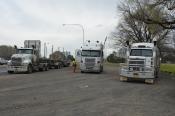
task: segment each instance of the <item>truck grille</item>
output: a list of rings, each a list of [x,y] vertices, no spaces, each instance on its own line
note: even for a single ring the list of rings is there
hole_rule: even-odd
[[[144,63],[145,63],[144,59],[130,59],[129,62],[129,70],[134,71],[143,71]]]
[[[20,66],[22,62],[22,59],[20,58],[12,58],[12,65],[16,66]]]
[[[95,65],[95,59],[94,58],[92,59],[93,58],[89,59],[91,58],[86,58],[85,60],[85,64],[86,68],[93,68]]]
[[[135,61],[131,60],[133,61],[129,61],[129,65],[130,64],[143,65],[144,63],[144,61],[138,60],[139,61]]]

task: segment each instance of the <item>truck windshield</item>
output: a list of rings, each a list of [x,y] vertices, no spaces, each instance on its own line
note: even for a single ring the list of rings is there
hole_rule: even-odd
[[[32,54],[33,52],[33,50],[31,49],[18,49],[18,52],[16,53],[21,54]]]
[[[89,57],[100,57],[101,53],[101,51],[93,50],[82,50],[82,56]]]
[[[131,49],[130,55],[133,56],[139,56],[152,57],[153,55],[152,49]]]

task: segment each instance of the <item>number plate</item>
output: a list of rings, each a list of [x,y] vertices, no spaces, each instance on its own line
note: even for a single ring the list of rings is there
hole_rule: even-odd
[[[86,67],[87,70],[93,69],[93,67]]]

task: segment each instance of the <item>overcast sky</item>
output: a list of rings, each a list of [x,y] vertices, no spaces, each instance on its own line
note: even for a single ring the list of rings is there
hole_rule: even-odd
[[[3,45],[5,44],[10,45],[24,46],[23,45],[24,40],[41,40],[43,45],[45,41],[47,42],[49,50],[47,51],[51,51],[51,45],[53,44],[55,49],[60,48],[60,50],[64,49],[72,52],[73,51],[78,48],[82,45],[82,31],[80,27],[76,26],[62,26],[62,24],[82,24],[85,30],[85,40],[89,40],[94,41],[98,40],[100,41],[104,41],[105,37],[110,34],[110,33],[118,23],[117,8],[118,3],[119,5],[119,0],[0,0],[0,44]]]

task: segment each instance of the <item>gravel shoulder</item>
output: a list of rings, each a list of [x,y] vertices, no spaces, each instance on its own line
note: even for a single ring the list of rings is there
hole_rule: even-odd
[[[39,72],[31,74],[24,74],[0,75],[0,116],[175,116],[175,109],[175,77],[165,74],[161,74],[160,78],[159,78],[154,85],[149,85],[139,81],[125,82],[119,82],[119,68],[116,66],[111,66],[107,65],[104,69],[104,71],[102,74],[90,73],[85,73],[81,74],[81,72],[73,73],[71,67],[57,70],[52,70],[45,72]]]

